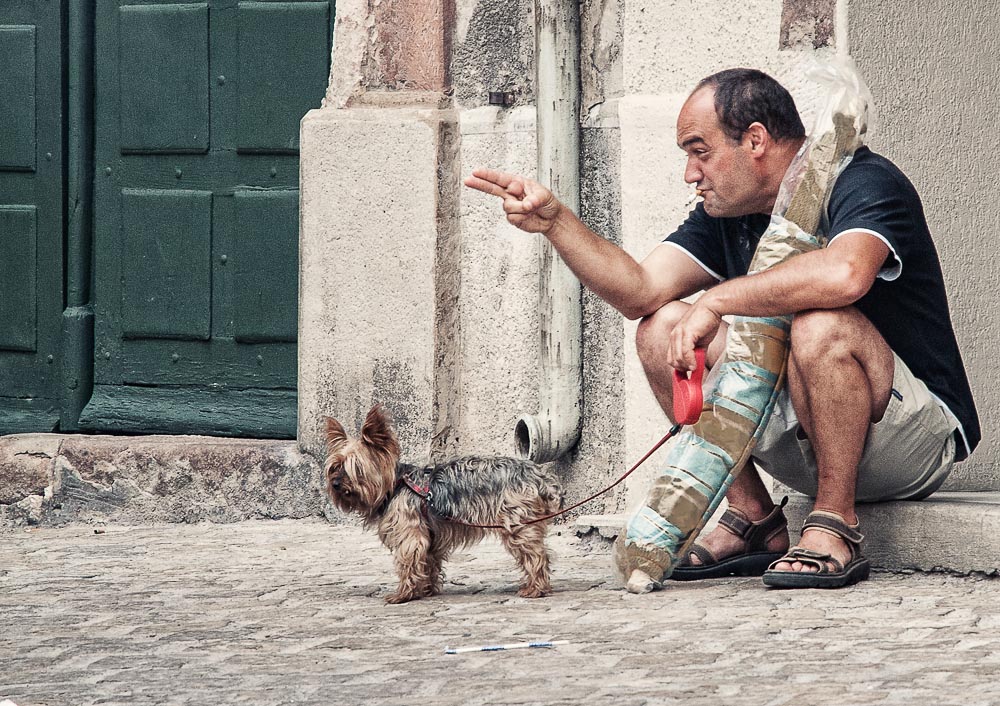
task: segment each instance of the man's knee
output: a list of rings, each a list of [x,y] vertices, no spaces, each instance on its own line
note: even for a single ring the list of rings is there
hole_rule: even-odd
[[[850,354],[850,343],[858,333],[853,326],[855,315],[860,315],[853,309],[819,309],[800,312],[793,316],[790,335],[790,354],[800,361]]]
[[[793,361],[807,365],[835,361],[841,359],[853,358],[862,363],[866,369],[883,368],[892,369],[892,352],[885,340],[871,322],[854,306],[837,309],[804,311],[794,315],[790,335],[790,353]]]
[[[641,319],[638,325],[636,333],[636,343],[638,356],[644,361],[649,359],[662,357],[663,352],[670,333],[691,306],[681,301],[671,301],[652,314]]]

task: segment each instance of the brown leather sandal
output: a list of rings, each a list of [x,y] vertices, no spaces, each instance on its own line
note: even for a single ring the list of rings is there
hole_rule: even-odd
[[[797,546],[793,547],[782,557],[769,566],[762,579],[765,585],[781,588],[838,588],[856,583],[868,578],[870,573],[870,562],[862,556],[859,549],[865,537],[858,532],[859,524],[849,525],[835,513],[815,511],[808,515],[803,525],[803,532],[810,528],[822,530],[841,538],[847,543],[852,556],[845,566],[829,554],[807,549]],[[816,567],[817,572],[787,571],[777,571],[773,567],[782,562],[798,562]]]
[[[787,522],[783,509],[788,501],[787,495],[764,519],[754,522],[728,509],[720,518],[718,524],[745,540],[745,551],[719,560],[705,547],[696,543],[690,547],[689,554],[694,554],[702,563],[698,565],[690,564],[690,556],[685,556],[675,568],[669,578],[680,581],[736,576],[760,576],[774,561],[782,556],[781,552],[766,551],[767,543],[776,535],[787,530]]]

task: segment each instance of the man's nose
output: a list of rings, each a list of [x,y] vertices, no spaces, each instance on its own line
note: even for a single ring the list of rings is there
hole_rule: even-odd
[[[703,175],[696,161],[693,157],[689,157],[687,161],[684,176],[685,183],[696,184],[702,180]]]

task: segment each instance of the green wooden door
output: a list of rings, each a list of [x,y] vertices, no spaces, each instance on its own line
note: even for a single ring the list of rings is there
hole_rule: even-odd
[[[60,3],[29,0],[6,0],[0,4],[0,433],[53,430],[58,426],[60,399],[60,332],[63,307],[63,156],[63,27]]]
[[[197,433],[293,438],[296,424],[296,359],[298,252],[298,123],[307,110],[319,106],[328,81],[334,2],[239,2],[232,0],[186,3],[146,0],[130,4],[101,0],[97,5],[95,66],[94,305],[94,394],[80,417],[81,428],[123,432]]]

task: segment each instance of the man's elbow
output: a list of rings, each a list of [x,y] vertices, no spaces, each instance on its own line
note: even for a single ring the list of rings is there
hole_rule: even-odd
[[[668,302],[680,297],[673,296],[672,292],[661,287],[653,287],[644,282],[635,282],[627,286],[618,288],[613,292],[608,293],[604,296],[599,292],[595,292],[627,319],[634,321],[652,315]]]
[[[618,310],[626,319],[633,321],[641,319],[654,313],[658,307],[644,302],[639,302],[631,301],[619,304],[613,304],[614,308]]]
[[[635,321],[640,319],[647,315],[638,309],[630,307],[615,307],[623,316],[626,319],[630,321]]]
[[[835,290],[843,300],[842,305],[852,305],[868,293],[874,283],[875,277],[867,268],[851,261],[845,261],[840,267],[835,278]]]

